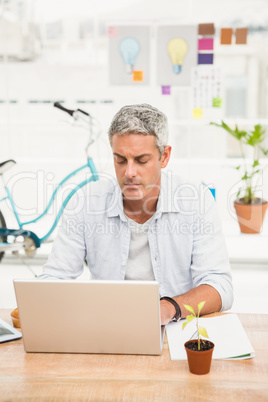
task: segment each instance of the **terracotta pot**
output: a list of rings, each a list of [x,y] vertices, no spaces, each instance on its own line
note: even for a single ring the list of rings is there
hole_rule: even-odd
[[[189,369],[191,373],[200,375],[209,373],[211,365],[213,351],[215,346],[213,342],[209,341],[213,346],[210,350],[202,351],[194,351],[190,349],[187,348],[188,343],[192,342],[197,343],[198,341],[196,338],[195,340],[191,340],[185,343],[184,346],[186,350]]]
[[[260,232],[264,218],[268,205],[268,201],[263,201],[263,203],[257,204],[242,204],[235,200],[234,204],[241,232],[244,233],[248,233],[255,234]]]

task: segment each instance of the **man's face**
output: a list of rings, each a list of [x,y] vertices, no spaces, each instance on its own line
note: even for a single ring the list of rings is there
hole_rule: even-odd
[[[125,199],[132,200],[141,200],[155,194],[159,195],[161,175],[161,168],[164,168],[167,164],[170,157],[171,147],[168,145],[160,159],[159,149],[155,147],[155,136],[151,135],[133,134],[120,135],[114,134],[112,138],[112,147],[114,158],[114,163],[117,179]]]

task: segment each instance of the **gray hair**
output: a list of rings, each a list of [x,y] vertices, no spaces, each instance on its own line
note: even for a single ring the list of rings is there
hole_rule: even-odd
[[[112,143],[112,136],[115,134],[120,135],[133,134],[154,135],[156,138],[156,146],[159,150],[161,157],[168,140],[168,123],[166,115],[157,109],[148,104],[140,104],[136,105],[128,105],[121,108],[114,117],[111,123],[108,133],[110,144]]]

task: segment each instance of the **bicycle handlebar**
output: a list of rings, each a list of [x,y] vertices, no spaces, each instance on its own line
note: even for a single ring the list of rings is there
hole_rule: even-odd
[[[72,116],[73,116],[73,115],[75,111],[73,110],[68,109],[62,106],[59,102],[55,102],[54,105],[54,107],[58,108],[64,111]]]
[[[63,106],[58,102],[55,102],[54,105],[54,107],[58,108],[63,111],[69,114],[73,117],[74,117],[73,115],[74,113],[79,111],[80,112],[87,116],[90,116],[89,113],[86,112],[80,109],[74,110],[68,109]]]
[[[100,124],[98,120],[93,117],[88,113],[80,109],[73,110],[69,109],[68,109],[63,106],[58,102],[55,102],[53,106],[67,113],[71,116],[72,116],[74,121],[75,125],[87,130],[89,134],[89,138],[88,143],[86,147],[86,154],[88,159],[89,157],[88,150],[90,145],[92,145],[95,141],[97,137],[101,134]]]
[[[80,109],[78,109],[76,110],[84,114],[85,114],[85,115],[90,117],[90,114]]]

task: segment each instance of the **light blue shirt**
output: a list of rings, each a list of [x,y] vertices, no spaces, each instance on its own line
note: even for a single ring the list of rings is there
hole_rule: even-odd
[[[233,301],[233,293],[230,266],[215,201],[209,189],[202,184],[196,185],[184,182],[177,176],[170,173],[162,173],[160,194],[157,203],[157,209],[150,223],[148,235],[151,259],[155,279],[159,284],[160,296],[174,297],[185,293],[195,287],[204,284],[214,287],[220,295],[222,300],[222,310],[230,309]],[[77,192],[68,203],[51,253],[40,278],[76,279],[83,271],[83,262],[86,257],[92,279],[119,280],[125,280],[126,266],[128,258],[131,233],[124,213],[121,189],[115,179],[111,179],[91,183]]]

